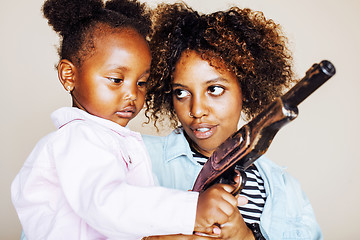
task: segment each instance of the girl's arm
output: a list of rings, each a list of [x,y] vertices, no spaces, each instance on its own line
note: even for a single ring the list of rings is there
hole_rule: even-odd
[[[54,143],[53,155],[56,156],[56,168],[62,189],[67,201],[75,213],[93,228],[107,237],[117,239],[127,239],[158,234],[172,234],[176,233],[191,234],[194,228],[195,219],[198,197],[198,193],[173,190],[152,186],[152,178],[147,175],[147,171],[140,168],[147,168],[142,161],[130,166],[128,155],[123,151],[118,151],[119,144],[116,140],[101,132],[90,131],[83,125],[76,126],[68,130],[70,135],[66,133],[58,137]],[[137,179],[141,186],[134,186],[129,179]],[[139,172],[143,172],[143,177],[135,174]],[[137,144],[129,140],[126,144]],[[139,146],[138,151],[145,151]]]
[[[225,185],[215,185],[200,195],[195,192],[183,191],[154,186],[150,164],[143,144],[136,138],[126,138],[124,142],[116,142],[118,137],[112,137],[109,133],[90,131],[84,126],[80,124],[70,130],[72,137],[58,137],[59,144],[52,144],[57,147],[53,150],[55,156],[62,156],[56,163],[57,172],[66,200],[77,215],[93,228],[107,237],[117,239],[130,239],[145,236],[171,234],[192,234],[193,230],[208,233],[212,231],[211,226],[216,222],[221,224],[227,222],[229,217],[236,209],[237,201],[230,193],[233,188]],[[128,154],[124,149],[124,143],[136,150],[133,154]]]

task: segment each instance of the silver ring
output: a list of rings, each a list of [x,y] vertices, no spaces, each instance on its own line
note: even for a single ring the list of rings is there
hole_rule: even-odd
[[[192,112],[189,112],[189,116],[190,118],[194,118],[194,116],[190,113]]]

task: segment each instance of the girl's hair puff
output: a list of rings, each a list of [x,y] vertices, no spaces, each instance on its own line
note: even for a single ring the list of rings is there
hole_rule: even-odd
[[[172,5],[159,5],[154,16],[154,31],[150,44],[153,55],[152,75],[150,76],[148,94],[146,101],[147,108],[146,113],[149,118],[154,120],[155,127],[157,121],[161,121],[163,115],[169,115],[172,127],[178,126],[178,120],[173,105],[171,89],[172,76],[176,64],[184,51],[189,50],[195,51],[212,66],[220,70],[226,67],[229,71],[234,72],[240,84],[244,98],[243,111],[247,119],[251,119],[276,97],[282,94],[283,90],[291,85],[293,75],[291,64],[292,57],[286,46],[287,40],[283,35],[280,26],[265,18],[263,14],[249,9],[241,9],[234,7],[226,11],[215,12],[207,15],[198,13],[184,4],[179,3]]]
[[[59,55],[60,59],[67,59],[77,66],[80,67],[84,59],[90,55],[94,47],[94,36],[105,29],[113,31],[118,31],[127,28],[133,28],[146,39],[150,31],[151,22],[150,21],[150,14],[146,9],[145,4],[141,4],[133,0],[110,0],[105,3],[101,0],[46,0],[42,8],[44,16],[48,20],[48,24],[53,27],[54,31],[60,35],[60,40]]]

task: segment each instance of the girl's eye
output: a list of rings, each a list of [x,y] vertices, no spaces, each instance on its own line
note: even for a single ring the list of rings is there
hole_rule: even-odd
[[[176,89],[172,91],[175,93],[173,94],[177,97],[176,98],[180,99],[184,98],[189,95],[189,92],[185,90],[181,89]]]
[[[140,87],[145,87],[147,82],[145,81],[140,81],[136,84]]]
[[[208,92],[213,95],[217,96],[222,95],[225,90],[223,87],[217,86],[211,86],[208,88]]]
[[[124,81],[122,80],[124,79],[117,78],[113,78],[109,77],[108,79],[113,82],[117,84],[118,84]]]

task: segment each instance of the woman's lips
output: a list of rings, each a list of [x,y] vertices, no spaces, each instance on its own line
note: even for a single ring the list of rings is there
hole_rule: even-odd
[[[210,137],[214,134],[216,130],[216,126],[212,125],[211,126],[207,125],[199,125],[197,126],[192,126],[191,129],[195,137],[199,139],[205,139]]]

